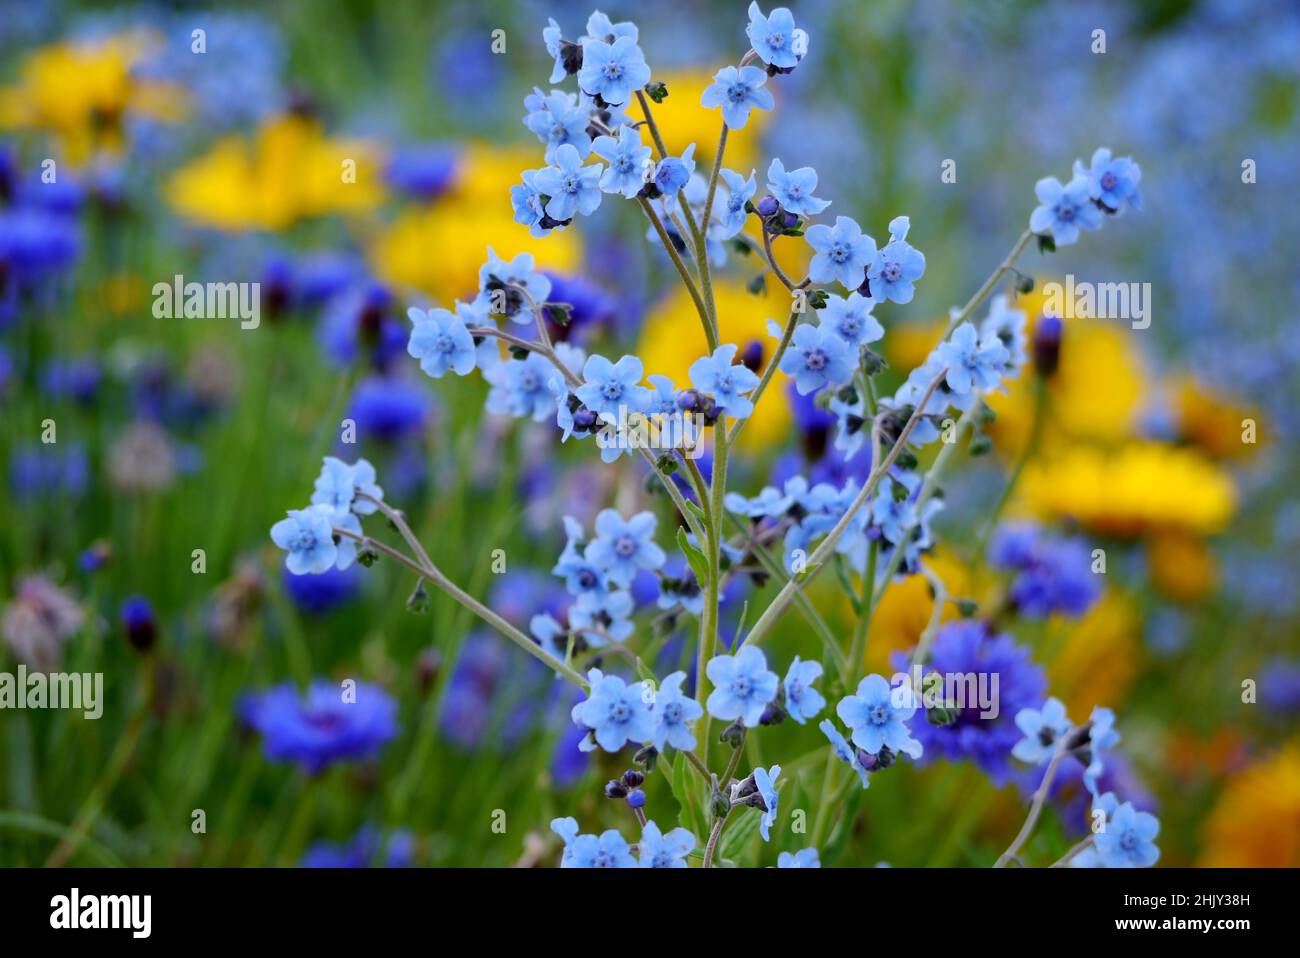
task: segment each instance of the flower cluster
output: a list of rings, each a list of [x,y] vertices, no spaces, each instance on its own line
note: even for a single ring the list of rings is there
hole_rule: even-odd
[[[289,510],[287,518],[274,523],[270,536],[277,546],[286,551],[286,567],[293,574],[321,574],[331,569],[346,570],[358,557],[358,543],[363,539],[360,518],[374,513],[383,499],[383,491],[376,483],[376,471],[365,458],[350,465],[334,457],[325,457],[309,506],[300,510]]]

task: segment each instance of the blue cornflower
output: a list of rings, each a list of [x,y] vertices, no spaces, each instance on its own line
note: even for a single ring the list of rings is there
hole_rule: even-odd
[[[647,821],[643,827],[642,836],[639,845],[639,865],[644,868],[687,868],[686,858],[696,845],[696,838],[688,829],[678,827],[664,835],[654,821]]]
[[[629,586],[638,569],[654,570],[662,566],[666,559],[665,553],[653,540],[657,519],[651,512],[644,511],[624,520],[615,509],[604,509],[598,515],[595,522],[596,537],[586,545],[585,558],[605,570],[609,582],[622,587]]]
[[[711,355],[695,360],[688,371],[693,387],[713,397],[717,407],[733,418],[745,418],[753,414],[754,404],[744,396],[758,386],[759,377],[745,365],[732,365],[739,348],[733,344],[725,344],[718,347]]]
[[[287,551],[286,566],[293,574],[321,573],[334,566],[339,559],[339,550],[334,541],[332,527],[335,510],[329,505],[314,505],[302,510],[288,510],[288,517],[272,525],[271,537],[277,546]]]
[[[579,86],[587,95],[597,96],[606,104],[617,106],[627,103],[633,94],[645,87],[651,78],[651,71],[634,36],[620,36],[611,43],[591,38],[581,39],[583,59],[578,75]]]
[[[819,723],[819,728],[830,741],[833,753],[837,758],[851,766],[858,775],[864,789],[869,787],[870,783],[868,771],[857,758],[858,753],[848,742],[829,718]]]
[[[584,165],[582,157],[571,144],[564,144],[556,149],[554,155],[554,165],[538,170],[533,179],[534,187],[550,198],[545,206],[545,213],[552,218],[561,221],[571,219],[575,214],[590,215],[601,203],[600,177],[604,166],[600,164]]]
[[[879,340],[884,336],[884,329],[871,312],[876,302],[874,298],[865,297],[857,292],[851,292],[847,298],[834,295],[828,296],[826,306],[818,313],[818,323],[820,327],[827,329],[855,349]]]
[[[873,238],[863,234],[858,224],[850,217],[838,216],[833,227],[820,223],[807,228],[805,239],[815,252],[809,266],[809,278],[815,283],[827,283],[837,279],[846,289],[855,290],[861,286],[867,269],[875,259],[877,248]]]
[[[778,687],[778,676],[768,669],[763,652],[755,646],[745,646],[735,655],[718,655],[707,663],[706,674],[715,687],[707,701],[707,709],[712,716],[729,721],[740,719],[744,726],[751,728],[757,725],[766,708],[776,696]]]
[[[1135,210],[1141,210],[1141,195],[1137,184],[1141,178],[1140,166],[1129,157],[1112,158],[1111,149],[1101,146],[1092,155],[1090,168],[1085,171],[1077,160],[1074,171],[1076,176],[1084,175],[1087,179],[1089,197],[1099,203],[1109,212],[1115,214],[1121,213],[1126,203]]]
[[[1025,312],[1011,307],[1006,294],[999,294],[992,298],[988,315],[980,325],[980,340],[998,339],[1008,351],[1008,358],[1003,371],[1004,378],[1014,378],[1028,359],[1026,348],[1028,341],[1026,329],[1027,319]]]
[[[656,693],[654,705],[655,726],[650,741],[660,753],[668,746],[684,751],[693,749],[697,743],[690,725],[703,715],[703,709],[698,702],[682,694],[681,685],[686,677],[684,672],[678,671],[666,676]]]
[[[747,179],[732,170],[722,169],[720,175],[727,189],[726,203],[714,206],[718,221],[714,229],[716,239],[723,240],[732,238],[740,233],[744,227],[748,214],[746,206],[755,194],[757,188],[754,171]]]
[[[750,66],[726,66],[717,72],[711,85],[703,92],[701,103],[706,108],[721,108],[724,122],[728,128],[739,130],[745,127],[752,109],[771,110],[776,105],[771,92],[763,88],[767,78],[766,71]]]
[[[606,193],[619,194],[629,199],[635,197],[644,185],[651,152],[650,148],[642,143],[639,131],[630,127],[624,127],[619,130],[617,139],[611,136],[600,136],[593,142],[592,150],[610,164],[600,177],[599,188]]]
[[[810,847],[793,854],[789,852],[781,852],[778,857],[778,868],[821,868],[818,850],[814,847]]]
[[[1100,598],[1101,590],[1098,578],[1092,571],[1091,550],[1082,539],[1057,539],[1040,536],[1032,524],[1016,523],[1001,528],[990,543],[990,562],[997,567],[1016,569],[1017,573],[1010,586],[1009,594],[1017,610],[1027,618],[1040,619],[1058,612],[1071,617],[1081,617]]]
[[[1102,213],[1093,203],[1090,197],[1088,179],[1084,176],[1076,176],[1064,186],[1054,177],[1040,178],[1035,187],[1036,195],[1041,205],[1032,211],[1029,227],[1035,234],[1050,234],[1058,247],[1068,245],[1077,241],[1080,229],[1095,230],[1102,226]]]
[[[310,615],[322,615],[350,602],[359,594],[362,581],[361,567],[354,565],[343,571],[331,568],[320,574],[295,575],[285,570],[282,577],[284,590],[297,608]]]
[[[638,866],[631,854],[626,840],[614,829],[607,830],[598,837],[590,834],[579,834],[579,828],[575,819],[568,817],[553,819],[549,827],[564,843],[561,864],[561,868],[632,868]]]
[[[787,172],[780,158],[773,158],[767,174],[767,189],[785,211],[802,216],[813,216],[818,214],[830,205],[830,202],[813,196],[819,177],[812,167],[803,167]],[[860,279],[854,285],[860,285]]]
[[[1040,709],[1029,708],[1021,709],[1015,716],[1015,723],[1025,736],[1012,749],[1013,757],[1030,764],[1041,764],[1050,760],[1057,746],[1058,740],[1072,727],[1064,705],[1060,700],[1053,697],[1048,699]]]
[[[694,173],[696,164],[694,159],[695,143],[691,143],[679,157],[668,156],[659,161],[655,169],[652,180],[653,184],[662,196],[665,208],[670,212],[676,209],[676,195],[688,185]]]
[[[806,31],[796,27],[793,16],[788,8],[781,7],[773,9],[770,15],[764,16],[757,3],[753,1],[748,8],[749,22],[746,28],[746,33],[754,50],[764,63],[782,70],[792,70],[806,53],[808,48],[808,37]]]
[[[529,227],[530,235],[534,237],[546,236],[551,230],[564,227],[546,215],[544,207],[545,203],[543,195],[536,185],[536,176],[540,170],[524,170],[521,175],[522,183],[510,186],[510,197],[515,222]]]
[[[329,680],[320,679],[312,682],[303,695],[291,682],[242,699],[239,708],[242,720],[262,735],[268,759],[294,761],[313,775],[335,761],[365,759],[375,756],[397,733],[397,701],[379,686],[362,682],[349,689]]]
[[[599,355],[592,355],[587,359],[583,369],[583,383],[574,390],[575,394],[584,405],[606,421],[619,423],[621,410],[623,420],[635,413],[645,412],[650,402],[651,394],[648,388],[638,385],[643,377],[643,365],[640,359],[627,354],[614,363]]]
[[[543,274],[535,270],[533,254],[521,253],[508,262],[498,257],[492,248],[488,247],[488,261],[479,269],[479,292],[486,294],[489,304],[493,303],[493,293],[499,291],[504,292],[504,315],[521,325],[531,324],[536,320],[531,312],[524,308],[524,299],[514,287],[524,290],[534,302],[540,305],[550,297],[552,286],[550,280]]]
[[[891,240],[885,247],[877,252],[866,274],[873,297],[879,300],[890,300],[901,305],[910,302],[914,294],[914,283],[925,271],[925,256],[905,241],[910,225],[910,219],[904,215],[893,219],[889,225]]]
[[[1114,793],[1108,792],[1095,800],[1093,808],[1107,813],[1109,817],[1102,829],[1094,834],[1094,842],[1101,865],[1109,868],[1132,867],[1152,867],[1158,859],[1160,852],[1154,841],[1159,831],[1159,821],[1153,814],[1137,811],[1130,801],[1119,805]]]
[[[645,700],[642,685],[638,683],[630,686],[617,676],[605,675],[598,669],[588,671],[589,690],[588,697],[572,708],[571,717],[575,723],[591,730],[598,745],[607,752],[617,752],[627,741],[639,745],[650,740],[655,730],[655,720],[651,707]]]
[[[762,802],[761,806],[762,814],[759,828],[764,841],[770,841],[770,828],[777,821],[779,799],[777,783],[781,770],[780,765],[774,765],[769,769],[758,767],[754,769],[753,776],[758,795]]]
[[[542,421],[555,414],[555,398],[547,386],[555,371],[548,360],[536,353],[531,353],[523,360],[502,361],[484,370],[484,378],[491,384],[485,408],[491,413],[525,417],[530,416],[535,421]]]
[[[825,698],[810,685],[823,673],[822,665],[815,661],[802,661],[796,654],[785,676],[784,683],[786,702],[785,708],[790,717],[800,724],[820,713],[825,705]]]
[[[590,120],[590,104],[581,100],[576,94],[555,90],[548,96],[535,88],[534,93],[525,99],[525,108],[530,111],[523,119],[524,124],[545,146],[544,158],[547,163],[556,163],[555,157],[559,147],[566,144],[574,147],[580,159],[585,159],[592,150],[592,140],[587,131]]]
[[[476,364],[476,349],[473,338],[460,317],[445,309],[420,310],[411,307],[407,313],[413,324],[407,348],[408,354],[418,359],[422,370],[433,378],[440,378],[450,369],[462,377],[472,371]]]
[[[937,347],[936,354],[940,362],[947,368],[946,383],[953,392],[962,395],[975,391],[984,392],[997,386],[1009,355],[1007,350],[998,339],[980,340],[973,324],[966,322],[959,325],[950,338]]]
[[[365,868],[369,867],[408,868],[414,865],[414,840],[409,832],[398,831],[386,836],[369,826],[363,826],[348,843],[340,844],[324,841],[315,842],[308,848],[299,864],[303,868]]]
[[[417,382],[398,376],[370,376],[357,385],[350,399],[347,416],[354,420],[360,437],[389,441],[420,431],[433,411],[428,392]]]
[[[376,500],[383,500],[383,490],[376,483],[377,475],[373,465],[362,457],[350,465],[334,457],[324,457],[321,473],[315,481],[311,505],[328,505],[338,512],[352,511],[361,516],[371,515],[379,508],[372,502],[357,498],[358,494],[364,494]]]
[[[876,755],[884,748],[916,758],[922,755],[922,744],[912,737],[907,724],[916,712],[916,698],[910,687],[904,684],[893,690],[882,676],[873,674],[861,679],[855,694],[842,698],[837,706],[837,714],[851,730],[852,741],[867,752]]]
[[[854,351],[846,342],[824,327],[801,323],[795,330],[791,341],[779,364],[780,370],[793,378],[799,393],[804,396],[828,384],[840,384],[850,381],[856,368]]]

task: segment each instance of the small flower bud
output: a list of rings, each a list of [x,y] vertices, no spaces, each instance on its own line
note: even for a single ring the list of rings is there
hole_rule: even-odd
[[[1059,360],[1063,329],[1062,321],[1058,317],[1042,316],[1036,324],[1033,333],[1031,347],[1035,368],[1040,376],[1048,378],[1054,375],[1059,367]]]
[[[635,753],[634,762],[638,765],[642,766],[648,772],[653,772],[656,766],[659,754],[658,750],[652,746],[646,746]]]
[[[765,218],[769,217],[776,213],[780,208],[777,200],[772,196],[768,195],[763,197],[758,203],[756,207],[758,214]]]
[[[622,780],[625,785],[629,788],[638,788],[644,783],[645,777],[643,773],[635,769],[630,769],[624,772]]]
[[[638,788],[631,791],[627,794],[627,802],[629,806],[634,809],[638,809],[643,808],[646,803],[646,793],[641,789]]]
[[[627,787],[617,780],[611,780],[604,786],[604,794],[607,799],[621,799],[628,797],[629,791]]]
[[[724,729],[719,737],[719,741],[728,744],[734,749],[739,748],[743,742],[744,731],[744,727],[738,720]]]

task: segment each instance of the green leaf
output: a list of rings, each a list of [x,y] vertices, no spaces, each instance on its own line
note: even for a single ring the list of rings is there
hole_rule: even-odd
[[[703,553],[689,541],[685,528],[679,526],[677,530],[677,542],[696,576],[697,582],[702,585],[708,581],[708,563]]]
[[[690,499],[686,499],[685,503],[688,510],[695,517],[703,524],[707,525],[705,519],[705,515],[700,505]]]
[[[719,842],[718,855],[724,859],[735,859],[749,844],[757,833],[762,816],[758,809],[748,806],[742,806],[734,810]]]

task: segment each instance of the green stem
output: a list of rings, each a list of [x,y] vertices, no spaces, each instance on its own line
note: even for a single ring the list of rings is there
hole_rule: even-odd
[[[968,319],[971,314],[983,301],[1005,274],[1013,268],[1014,264],[1033,234],[1030,230],[1026,229],[1020,236],[1015,244],[999,266],[990,275],[962,309],[951,317],[941,339],[945,338],[959,325]]]

